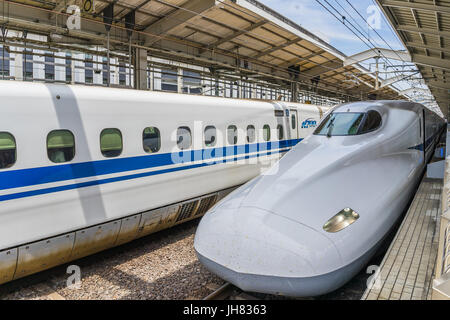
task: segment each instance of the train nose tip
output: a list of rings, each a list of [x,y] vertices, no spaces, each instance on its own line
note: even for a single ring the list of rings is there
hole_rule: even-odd
[[[313,277],[324,272],[324,260],[335,261],[340,258],[333,244],[325,237],[311,228],[261,209],[249,207],[242,207],[238,210],[219,210],[209,213],[202,219],[195,236],[194,246],[200,261],[207,269],[244,290],[250,291],[292,295],[292,279]]]

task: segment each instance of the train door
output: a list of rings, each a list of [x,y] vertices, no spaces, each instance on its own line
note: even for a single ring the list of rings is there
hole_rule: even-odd
[[[298,114],[297,109],[290,109],[290,122],[289,120],[290,135],[291,139],[297,139],[299,138],[298,129],[299,131],[298,125],[299,121],[298,118]]]

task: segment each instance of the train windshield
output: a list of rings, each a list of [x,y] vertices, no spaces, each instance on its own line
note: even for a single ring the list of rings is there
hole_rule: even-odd
[[[365,113],[354,113],[347,112],[343,113],[332,113],[327,116],[321,123],[318,127],[314,132],[315,135],[340,136],[354,135],[358,134],[359,128],[364,118]]]

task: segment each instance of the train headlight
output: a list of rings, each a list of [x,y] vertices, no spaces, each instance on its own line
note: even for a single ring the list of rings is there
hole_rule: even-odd
[[[359,214],[352,209],[350,208],[345,208],[342,210],[330,219],[324,224],[323,229],[328,232],[333,233],[337,232],[345,228],[353,223],[359,218]]]

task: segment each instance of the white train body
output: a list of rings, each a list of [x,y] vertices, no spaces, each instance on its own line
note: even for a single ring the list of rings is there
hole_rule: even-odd
[[[194,246],[200,260],[208,269],[244,290],[294,296],[311,296],[324,294],[340,287],[355,275],[367,262],[398,219],[413,195],[427,162],[431,156],[444,124],[442,119],[421,105],[402,101],[376,101],[345,104],[334,109],[322,122],[315,133],[299,143],[270,170],[237,189],[211,209],[202,219],[196,233]],[[354,119],[355,125],[344,131],[346,122],[339,119]]]
[[[199,216],[230,190],[256,176],[314,129],[314,125],[301,127],[302,121],[319,121],[325,110],[315,106],[288,103],[241,100],[118,89],[78,86],[52,85],[3,81],[0,85],[0,198],[0,283],[8,281],[113,246]],[[159,129],[159,150],[147,154],[143,146],[143,130],[150,127]],[[205,146],[205,129],[214,125],[215,142]],[[181,139],[177,128],[189,128],[192,142],[181,151],[177,142],[187,143],[189,136],[185,129]],[[230,143],[227,129],[233,125],[237,130],[237,140]],[[254,125],[256,137],[250,144],[247,140],[247,128]],[[266,124],[270,126],[271,137],[265,142],[267,132],[262,129]],[[280,124],[283,132],[279,141],[277,128]],[[121,136],[121,151],[117,146],[119,142]]]

